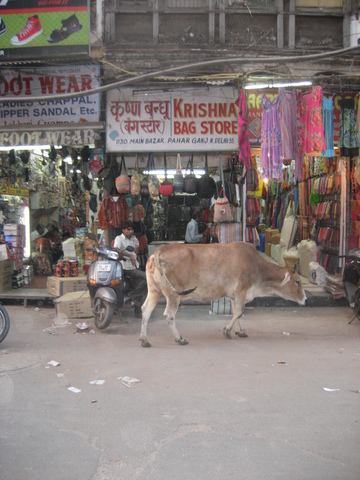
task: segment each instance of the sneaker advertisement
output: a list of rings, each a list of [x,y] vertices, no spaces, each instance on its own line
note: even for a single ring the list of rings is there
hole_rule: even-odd
[[[89,55],[89,32],[88,27],[89,21],[88,0],[0,0],[0,58],[6,59],[26,57],[42,58],[72,54],[79,55]]]

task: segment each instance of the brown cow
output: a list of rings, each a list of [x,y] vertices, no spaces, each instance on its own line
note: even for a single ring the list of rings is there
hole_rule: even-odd
[[[146,266],[148,293],[147,297],[142,307],[142,322],[140,338],[143,347],[151,347],[147,339],[147,325],[151,315],[162,293],[166,299],[166,306],[164,314],[177,342],[182,345],[189,343],[178,333],[175,322],[175,316],[179,306],[181,298],[190,298],[196,301],[211,301],[225,296],[231,299],[233,311],[233,317],[224,329],[223,333],[227,338],[231,338],[231,331],[236,321],[239,328],[238,336],[247,336],[241,328],[239,320],[243,313],[245,304],[251,301],[256,297],[268,294],[276,294],[286,299],[294,301],[301,305],[305,304],[306,296],[299,276],[294,269],[290,270],[264,260],[252,244],[240,242],[224,244],[173,244],[160,246],[149,259]]]

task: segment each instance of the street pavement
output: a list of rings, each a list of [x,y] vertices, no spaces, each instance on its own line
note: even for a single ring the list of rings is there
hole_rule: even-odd
[[[157,307],[149,324],[148,335],[152,348],[142,348],[139,341],[140,321],[125,311],[122,322],[117,315],[109,328],[103,331],[96,330],[92,319],[71,319],[70,323],[56,324],[54,308],[7,306],[11,319],[10,332],[0,346],[0,480],[234,480],[358,480],[360,475],[360,321],[356,319],[349,325],[352,315],[349,307],[289,307],[247,308],[241,323],[249,337],[226,339],[221,332],[230,317],[212,315],[208,305],[186,305],[179,308],[177,319],[178,330],[190,345],[182,346],[175,343],[169,327],[162,316],[163,306]],[[128,386],[119,379],[125,376],[141,380]],[[85,321],[89,328],[82,332],[76,325]],[[59,362],[58,366],[48,365],[52,361]],[[81,391],[75,394],[71,386]]]

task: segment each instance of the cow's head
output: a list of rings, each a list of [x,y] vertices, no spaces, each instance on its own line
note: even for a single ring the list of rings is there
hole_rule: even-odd
[[[296,302],[300,305],[305,305],[307,298],[305,292],[303,288],[299,274],[297,272],[296,263],[293,268],[287,271],[283,280],[280,286],[281,288],[281,295],[285,298]]]

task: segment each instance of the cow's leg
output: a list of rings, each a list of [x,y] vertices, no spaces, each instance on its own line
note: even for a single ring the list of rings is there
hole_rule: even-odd
[[[147,325],[152,313],[156,306],[161,295],[158,291],[152,289],[151,293],[149,290],[146,300],[142,306],[142,318],[140,338],[141,344],[144,347],[151,347],[151,345],[147,339]]]
[[[187,345],[188,343],[180,334],[177,329],[175,321],[175,316],[177,312],[180,302],[180,297],[176,296],[166,297],[166,308],[164,312],[164,315],[172,331],[175,338],[175,341],[181,345]]]
[[[240,322],[240,317],[243,315],[245,303],[245,295],[238,295],[235,300],[231,300],[233,312],[233,317],[229,323],[224,328],[223,333],[226,338],[231,339],[231,331],[235,323],[237,324],[239,330],[238,332],[235,326],[235,332],[237,336],[243,337],[247,337],[247,334],[242,330]]]

